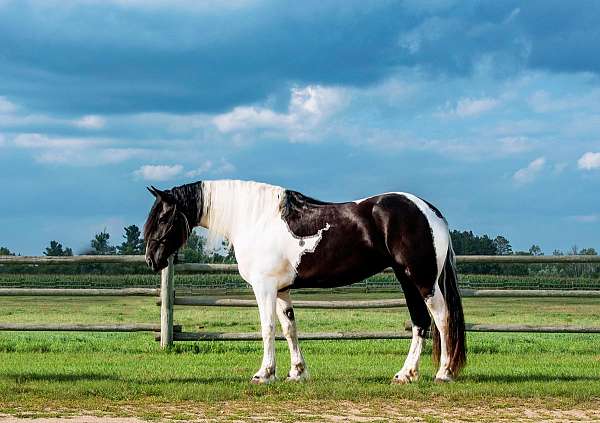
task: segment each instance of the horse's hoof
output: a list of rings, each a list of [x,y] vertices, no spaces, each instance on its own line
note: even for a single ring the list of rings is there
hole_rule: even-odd
[[[439,384],[447,383],[451,383],[454,381],[452,377],[450,376],[438,377],[436,376],[434,380],[434,383],[441,383]]]
[[[292,376],[289,372],[285,380],[288,382],[303,382],[308,380],[309,378],[307,372],[302,372],[304,373],[293,375]]]
[[[419,376],[417,371],[411,371],[407,372],[400,372],[395,375],[391,382],[391,384],[400,385],[409,384],[417,381]]]
[[[263,377],[256,375],[251,379],[250,383],[252,384],[259,385],[269,384],[275,380],[274,376],[267,377]]]

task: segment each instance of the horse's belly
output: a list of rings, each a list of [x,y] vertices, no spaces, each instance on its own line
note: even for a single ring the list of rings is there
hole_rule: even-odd
[[[328,248],[319,248],[313,253],[306,254],[301,258],[292,287],[297,288],[330,288],[353,284],[361,281],[380,272],[390,265],[389,258],[373,249],[362,246],[344,246],[339,245]]]

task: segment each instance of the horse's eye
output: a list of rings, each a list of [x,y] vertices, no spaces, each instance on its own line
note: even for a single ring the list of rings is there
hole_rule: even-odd
[[[159,223],[166,223],[168,221],[168,217],[166,216],[161,216],[159,219]]]

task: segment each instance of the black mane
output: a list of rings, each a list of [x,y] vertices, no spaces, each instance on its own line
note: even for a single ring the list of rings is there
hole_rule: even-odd
[[[285,190],[285,195],[281,204],[281,216],[285,219],[301,214],[310,208],[331,205],[332,203],[328,202],[324,202],[307,196],[299,192],[291,190]]]
[[[196,226],[199,220],[203,205],[202,188],[202,181],[192,183],[174,187],[167,191],[173,196],[179,210],[185,214],[191,226]]]
[[[199,220],[203,205],[202,190],[202,181],[175,187],[163,192],[171,197],[176,206],[179,211],[183,212],[188,220],[190,227],[196,226]],[[157,228],[160,215],[159,206],[161,202],[157,199],[153,205],[148,216],[148,219],[144,227],[144,239],[148,240]]]

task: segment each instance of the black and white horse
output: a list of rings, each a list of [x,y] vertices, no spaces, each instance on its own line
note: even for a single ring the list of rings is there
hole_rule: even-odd
[[[434,359],[440,361],[435,381],[451,381],[465,364],[466,358],[463,311],[458,290],[454,256],[446,220],[434,206],[411,194],[398,192],[381,194],[352,202],[332,203],[317,201],[300,193],[275,186],[250,181],[223,180],[197,182],[162,191],[155,188],[149,189],[156,198],[145,225],[146,261],[155,272],[167,266],[168,257],[182,247],[194,226],[201,226],[228,239],[233,245],[241,276],[252,286],[258,305],[262,328],[264,351],[262,365],[252,379],[252,383],[268,383],[275,379],[275,316],[277,316],[290,349],[292,366],[287,379],[296,381],[308,378],[308,371],[298,344],[296,325],[290,294],[290,288],[332,287],[356,283],[391,266],[402,287],[413,324],[411,345],[403,367],[394,376],[393,383],[408,383],[418,380],[419,361],[425,336],[433,318]]]

